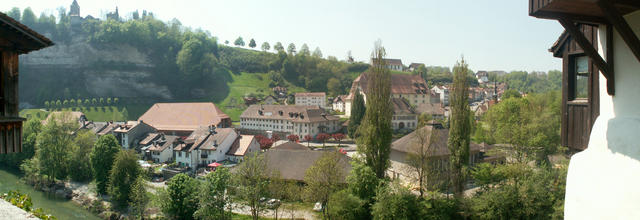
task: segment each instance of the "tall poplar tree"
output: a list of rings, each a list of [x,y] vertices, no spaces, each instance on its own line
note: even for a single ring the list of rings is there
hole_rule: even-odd
[[[390,71],[385,67],[384,62],[385,50],[378,41],[376,44],[375,49],[372,55],[373,62],[368,74],[368,81],[366,95],[366,108],[365,115],[358,130],[360,137],[357,139],[358,151],[364,155],[366,165],[372,168],[378,178],[384,178],[386,169],[389,167],[389,161],[392,133],[391,122],[393,111],[391,101],[391,78]]]
[[[366,108],[363,96],[361,95],[359,91],[360,90],[356,91],[352,102],[351,109],[351,114],[349,119],[348,130],[348,134],[351,138],[355,138],[358,136],[356,131],[360,125],[363,118],[365,114]]]
[[[469,118],[470,111],[468,99],[468,91],[469,87],[467,79],[468,69],[468,65],[463,57],[461,61],[457,62],[453,69],[454,75],[452,90],[450,94],[451,100],[451,112],[449,136],[448,143],[448,147],[451,153],[450,158],[450,163],[451,179],[454,190],[455,196],[459,198],[463,195],[465,179],[465,174],[469,161],[469,149],[471,128],[471,124]]]

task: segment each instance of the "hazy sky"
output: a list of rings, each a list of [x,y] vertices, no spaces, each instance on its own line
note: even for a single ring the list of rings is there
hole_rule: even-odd
[[[363,0],[319,0],[312,1],[290,0],[225,0],[185,0],[181,1],[157,0],[78,0],[82,16],[90,15],[104,18],[105,14],[118,8],[121,16],[128,18],[135,9],[151,11],[158,18],[164,21],[176,18],[185,26],[207,30],[222,43],[227,39],[231,42],[241,35],[247,42],[254,37],[259,47],[265,40],[272,45],[280,40],[285,46],[292,42],[299,48],[303,43],[307,43],[311,50],[318,46],[325,56],[332,55],[344,60],[349,49],[357,60],[367,61],[375,41],[380,38],[390,58],[400,58],[406,66],[415,61],[428,65],[451,66],[463,55],[473,70],[506,70],[547,71],[553,69],[561,69],[561,60],[553,57],[547,50],[561,33],[563,29],[557,22],[528,17],[528,0],[417,0],[413,1],[391,0],[385,1]],[[57,1],[51,0],[3,0],[0,10],[5,12],[16,6],[22,9],[29,7],[39,16],[41,12],[57,14],[56,8],[61,7],[69,8],[72,0]]]

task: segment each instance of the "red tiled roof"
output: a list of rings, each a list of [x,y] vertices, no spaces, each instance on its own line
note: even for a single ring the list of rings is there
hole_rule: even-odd
[[[230,117],[224,113],[216,106],[210,102],[203,102],[201,103],[156,103],[139,118],[138,121],[142,121],[161,131],[165,131],[169,130],[174,131],[193,131],[202,126],[217,125],[221,123],[223,119],[227,119]]]

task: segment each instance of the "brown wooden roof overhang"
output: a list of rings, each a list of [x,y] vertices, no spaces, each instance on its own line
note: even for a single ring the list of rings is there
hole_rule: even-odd
[[[617,31],[633,53],[638,61],[640,61],[640,41],[624,18],[623,16],[636,11],[640,10],[640,1],[634,0],[529,0],[529,15],[539,18],[558,20],[565,29],[568,34],[563,34],[551,50],[555,54],[558,44],[570,35],[598,67],[607,80],[607,92],[611,95],[615,94],[612,44],[613,28]],[[577,25],[580,23],[589,24],[602,24],[607,25],[607,53],[605,59],[600,55],[595,47],[586,38]]]
[[[8,48],[16,51],[20,54],[24,54],[32,51],[41,49],[50,46],[54,44],[52,41],[36,32],[12,18],[5,14],[0,12],[0,36],[10,42],[4,42],[0,39],[0,47]]]

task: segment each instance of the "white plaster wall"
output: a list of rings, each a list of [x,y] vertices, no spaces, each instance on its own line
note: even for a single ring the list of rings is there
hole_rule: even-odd
[[[616,94],[612,97],[607,94],[605,77],[600,73],[600,115],[595,122],[590,137],[588,147],[585,151],[575,154],[571,159],[567,180],[565,207],[565,219],[640,219],[640,143],[638,139],[640,135],[640,63],[629,49],[616,31],[614,35],[614,62]],[[638,36],[640,32],[640,10],[626,16],[627,21]],[[599,53],[604,57],[606,45],[606,27],[602,25],[599,29]]]

